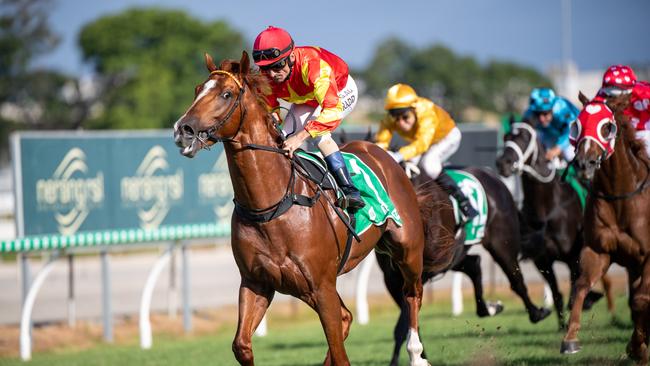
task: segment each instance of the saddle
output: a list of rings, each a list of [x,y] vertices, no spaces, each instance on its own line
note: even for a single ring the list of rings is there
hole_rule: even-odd
[[[304,170],[303,174],[310,180],[317,184],[324,190],[340,190],[334,179],[327,169],[325,161],[317,154],[305,151],[299,151],[295,156],[294,160],[298,166]]]

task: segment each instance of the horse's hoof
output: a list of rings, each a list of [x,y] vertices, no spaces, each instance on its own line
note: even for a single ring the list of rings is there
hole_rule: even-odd
[[[489,316],[494,316],[500,313],[504,310],[504,307],[501,301],[496,301],[498,302],[488,302],[486,305],[488,310]]]
[[[536,323],[544,319],[550,315],[551,314],[551,310],[546,308],[542,308],[540,309],[536,309],[534,312],[530,313],[529,318],[532,323]]]
[[[635,347],[631,341],[627,343],[626,351],[627,355],[633,360],[638,362],[640,364],[647,364],[648,357],[648,353],[647,346],[643,343],[639,346]]]
[[[563,340],[561,346],[561,353],[564,354],[573,354],[579,352],[581,349],[581,347],[578,340],[573,340],[569,341]]]

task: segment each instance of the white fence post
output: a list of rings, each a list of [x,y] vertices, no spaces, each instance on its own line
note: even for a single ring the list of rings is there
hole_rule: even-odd
[[[357,279],[356,290],[356,299],[357,321],[359,324],[366,325],[369,321],[369,310],[367,298],[369,277],[373,266],[376,260],[374,250],[366,256],[366,257],[361,264],[360,267]]]
[[[452,272],[452,286],[451,290],[452,308],[452,314],[455,316],[462,314],[463,310],[462,279],[463,273],[459,272]]]
[[[139,325],[140,331],[140,344],[142,349],[150,349],[152,345],[152,333],[150,320],[149,316],[150,312],[151,300],[157,279],[165,266],[169,263],[173,247],[173,243],[159,258],[155,263],[147,279],[143,292],[141,300]]]

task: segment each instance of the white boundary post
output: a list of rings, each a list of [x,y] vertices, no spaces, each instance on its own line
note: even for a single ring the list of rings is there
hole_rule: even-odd
[[[22,309],[20,329],[20,353],[22,361],[27,361],[31,359],[31,353],[32,339],[30,330],[32,309],[37,295],[43,283],[54,267],[55,262],[58,257],[58,253],[54,253],[44,267],[40,270],[29,289]]]
[[[267,322],[267,317],[265,314],[264,316],[260,323],[255,331],[254,335],[259,337],[263,337],[267,335],[268,331]]]
[[[544,285],[544,303],[546,307],[551,307],[554,305],[553,300],[553,295],[549,285],[546,282]]]
[[[356,289],[356,301],[357,323],[364,325],[369,323],[369,309],[367,297],[370,273],[376,260],[373,249],[366,257],[361,264],[360,267],[357,278]]]
[[[451,290],[452,310],[452,314],[455,316],[461,315],[463,311],[463,306],[462,283],[462,278],[463,274],[460,272],[452,272],[452,286]]]
[[[146,281],[141,300],[139,325],[140,331],[140,345],[142,349],[150,349],[152,346],[152,333],[150,319],[150,310],[151,300],[157,279],[164,268],[169,262],[171,257],[171,253],[174,247],[172,243],[157,260],[152,268]]]

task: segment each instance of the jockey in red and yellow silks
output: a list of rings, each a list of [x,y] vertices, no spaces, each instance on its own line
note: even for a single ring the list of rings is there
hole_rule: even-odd
[[[354,108],[358,99],[358,91],[353,78],[349,76],[347,64],[340,58],[327,50],[317,47],[294,47],[293,38],[283,29],[270,26],[256,37],[253,48],[253,58],[255,63],[270,80],[271,94],[267,96],[267,101],[272,110],[279,106],[278,99],[282,99],[292,104],[283,124],[283,131],[287,138],[282,145],[289,156],[305,142],[317,146],[323,155],[329,169],[344,193],[347,201],[340,205],[355,210],[365,205],[358,190],[353,183],[337,144],[331,137],[331,133]]]
[[[478,213],[471,205],[468,199],[456,184],[454,180],[443,171],[442,164],[454,154],[460,146],[461,134],[454,121],[446,111],[429,100],[418,96],[413,88],[405,84],[397,84],[388,89],[384,108],[387,113],[376,136],[377,144],[384,149],[388,150],[393,133],[396,132],[410,143],[396,152],[388,151],[391,156],[399,163],[403,163],[408,175],[417,174],[422,170],[458,201],[465,220],[472,220]]]
[[[348,80],[348,66],[342,59],[328,51],[317,47],[294,47],[295,63],[289,77],[283,84],[272,83],[272,94],[267,97],[270,108],[275,108],[279,106],[278,98],[294,104],[305,104],[316,108],[320,106],[322,110],[316,118],[307,122],[304,128],[313,138],[332,131],[341,123],[343,109],[343,104],[338,92],[344,89]]]

